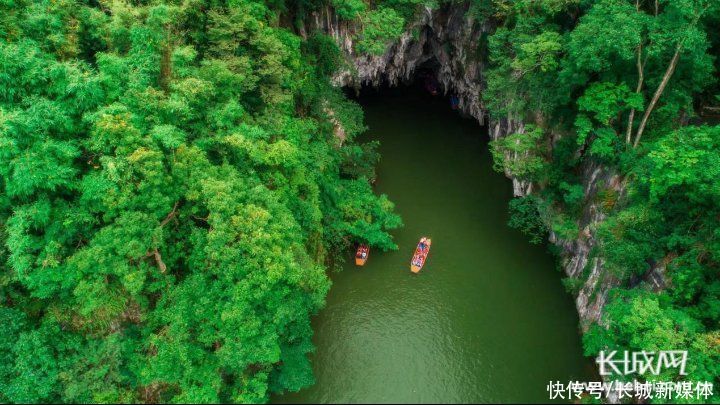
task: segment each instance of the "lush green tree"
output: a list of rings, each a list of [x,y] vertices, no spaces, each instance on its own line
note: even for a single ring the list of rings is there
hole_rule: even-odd
[[[370,11],[362,18],[361,23],[362,29],[359,34],[357,40],[356,47],[359,52],[378,55],[384,53],[391,41],[399,37],[403,31],[405,20],[394,8],[388,7],[380,7]]]
[[[542,202],[538,198],[531,195],[531,196],[515,198],[509,203],[510,213],[510,219],[508,225],[513,228],[520,230],[530,238],[530,242],[534,244],[540,244],[545,240],[547,233],[547,225],[541,216],[544,211],[542,206]]]
[[[490,149],[493,156],[494,168],[495,170],[512,176],[520,180],[533,181],[542,181],[546,167],[547,161],[543,153],[547,150],[547,139],[545,138],[543,129],[535,126],[528,126],[524,132],[512,134],[502,138],[490,142]]]

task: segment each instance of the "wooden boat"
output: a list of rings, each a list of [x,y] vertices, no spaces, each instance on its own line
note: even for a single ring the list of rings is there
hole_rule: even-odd
[[[355,262],[357,266],[364,266],[369,256],[369,247],[365,244],[360,244],[356,252],[355,258]]]
[[[413,273],[417,273],[421,270],[425,263],[430,250],[431,244],[431,239],[424,237],[421,238],[411,261],[410,269]]]

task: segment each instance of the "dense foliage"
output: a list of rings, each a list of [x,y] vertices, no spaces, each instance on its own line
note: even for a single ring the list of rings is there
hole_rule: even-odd
[[[254,402],[266,400],[270,393],[298,389],[313,382],[306,354],[313,350],[309,317],[321,307],[330,284],[325,272],[341,249],[361,240],[386,250],[395,246],[386,231],[400,224],[387,198],[374,196],[368,182],[376,155],[371,145],[353,144],[353,137],[363,129],[361,111],[330,86],[327,77],[339,62],[337,46],[318,33],[306,41],[279,25],[278,5],[252,0],[139,1],[12,0],[0,2],[0,272],[0,402]],[[343,143],[334,135],[340,125],[344,128]]]
[[[720,127],[710,125],[704,111],[717,111],[718,73],[720,2],[713,0],[496,0],[475,2],[473,9],[479,18],[494,19],[500,26],[489,39],[490,68],[485,98],[493,115],[534,122],[537,126],[492,144],[499,169],[541,186],[540,193],[512,202],[512,225],[527,232],[537,241],[550,228],[560,238],[569,240],[586,237],[578,227],[579,219],[588,214],[583,209],[592,203],[607,217],[596,229],[600,244],[594,255],[603,259],[606,274],[616,285],[600,325],[590,325],[584,339],[586,354],[593,357],[601,350],[690,350],[689,379],[720,383]],[[606,184],[597,192],[585,194],[582,181],[588,167],[601,166],[616,174],[614,184]],[[658,288],[645,279],[658,269],[666,285]],[[585,280],[567,279],[566,286],[576,289]]]
[[[421,6],[436,7],[438,2],[432,0],[382,0],[371,2],[364,0],[331,0],[330,5],[333,12],[344,21],[351,22],[356,29],[354,30],[353,41],[354,51],[360,54],[381,55],[386,51],[387,47],[403,33],[408,23],[412,22],[414,16],[418,14]]]
[[[322,307],[329,283],[325,273],[347,246],[360,240],[386,250],[395,247],[386,231],[401,225],[386,197],[373,195],[369,183],[377,157],[373,144],[356,144],[353,138],[363,130],[362,111],[329,85],[328,77],[344,62],[333,37],[305,30],[307,13],[329,9],[352,26],[354,52],[380,55],[422,8],[439,6],[433,0],[335,0],[323,1],[201,0],[0,0],[0,334],[0,402],[258,402],[275,392],[298,389],[313,382],[306,354],[312,350],[309,317]],[[578,225],[592,203],[607,217],[594,230],[600,242],[596,253],[616,285],[601,323],[587,326],[584,344],[589,357],[603,349],[690,350],[689,379],[720,382],[720,130],[701,113],[719,110],[720,1],[715,0],[469,0],[469,13],[498,27],[476,46],[487,60],[485,102],[493,116],[534,124],[491,145],[497,169],[538,186],[536,194],[511,201],[512,224],[540,243],[550,229],[560,240],[586,237]],[[587,194],[582,181],[588,167],[601,167],[616,175],[617,182]],[[668,285],[657,289],[644,280],[657,268]],[[569,290],[583,285],[583,279],[566,279]]]

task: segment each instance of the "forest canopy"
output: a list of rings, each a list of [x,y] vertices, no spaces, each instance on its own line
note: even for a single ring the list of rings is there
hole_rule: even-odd
[[[10,0],[0,2],[0,335],[0,402],[264,402],[271,392],[300,389],[314,381],[306,354],[312,351],[310,317],[322,307],[330,284],[325,271],[333,268],[342,250],[358,241],[384,249],[395,247],[387,231],[401,224],[386,196],[375,196],[369,184],[376,152],[352,140],[363,128],[361,110],[330,85],[327,76],[337,66],[337,47],[319,34],[306,41],[280,25],[276,5],[252,0],[172,2]],[[345,128],[343,141],[334,135],[337,124]]]

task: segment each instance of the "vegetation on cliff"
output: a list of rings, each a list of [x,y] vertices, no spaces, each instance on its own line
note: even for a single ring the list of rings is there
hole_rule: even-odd
[[[474,8],[479,18],[495,19],[500,26],[489,38],[490,68],[485,99],[495,118],[509,117],[536,123],[536,127],[494,143],[493,149],[501,169],[542,186],[540,193],[513,202],[513,225],[529,232],[536,241],[550,228],[562,239],[586,238],[576,226],[588,204],[595,203],[608,218],[598,225],[599,248],[595,255],[603,258],[606,274],[617,282],[601,324],[591,326],[584,339],[586,354],[593,357],[601,350],[689,350],[688,379],[720,383],[720,160],[720,127],[708,124],[703,112],[717,111],[718,74],[720,3],[710,0],[567,0],[513,1],[477,1]],[[583,191],[583,166],[599,163],[617,174],[619,186],[608,184],[587,201]],[[644,281],[652,271],[659,272],[667,285],[659,289]],[[578,286],[577,280],[568,280],[567,286]],[[503,161],[506,154],[521,158]]]

